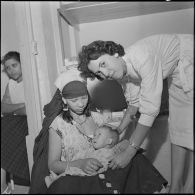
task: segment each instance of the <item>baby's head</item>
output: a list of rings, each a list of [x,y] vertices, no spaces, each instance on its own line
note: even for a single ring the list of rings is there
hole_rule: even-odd
[[[104,125],[104,126],[99,127],[95,132],[95,134],[93,140],[93,145],[95,149],[106,148],[111,148],[118,143],[119,139],[119,135],[117,131],[112,129],[111,127],[107,126]]]

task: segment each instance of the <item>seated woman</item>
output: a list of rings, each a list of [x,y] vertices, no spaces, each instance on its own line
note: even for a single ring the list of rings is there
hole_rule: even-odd
[[[94,135],[91,141],[92,145],[92,147],[90,147],[84,150],[78,152],[74,155],[72,157],[71,161],[74,161],[79,159],[92,158],[99,160],[103,167],[102,167],[95,173],[94,174],[102,173],[108,169],[108,165],[110,160],[114,157],[115,153],[120,151],[115,150],[114,146],[118,143],[119,139],[119,135],[118,131],[114,130],[111,127],[104,125],[96,129],[96,130]],[[81,169],[77,167],[69,167],[68,164],[65,170],[62,174],[58,175],[56,175],[53,171],[49,171],[51,172],[50,176],[46,176],[45,180],[47,187],[49,187],[53,181],[57,179],[62,176],[69,175],[90,176],[92,175],[88,174]],[[63,139],[63,137],[60,138]]]
[[[66,194],[83,193],[87,194],[102,193],[151,193],[161,190],[162,186],[167,184],[167,182],[161,175],[143,155],[138,153],[130,163],[128,166],[122,169],[109,169],[102,174],[97,174],[99,169],[103,166],[100,161],[94,158],[89,158],[74,160],[72,160],[74,155],[87,149],[92,147],[91,138],[95,133],[98,127],[106,123],[103,115],[91,111],[89,97],[86,85],[79,76],[79,72],[73,71],[74,72],[69,71],[64,73],[57,79],[56,84],[59,90],[55,95],[50,104],[50,114],[47,111],[46,118],[51,117],[47,121],[44,119],[42,130],[35,141],[34,156],[34,163],[32,171],[31,189],[29,193]],[[58,175],[63,173],[67,167],[77,167],[90,176],[65,175],[54,181],[47,190],[46,185],[44,182],[45,176],[49,175],[49,170]],[[52,111],[52,105],[55,106]]]
[[[13,51],[9,51],[3,58],[1,62],[3,64],[5,73],[9,76],[9,81],[4,95],[1,104],[1,166],[1,193],[11,193],[11,190],[8,188],[6,175],[12,174],[16,184],[29,185],[30,183],[30,178],[28,162],[25,136],[29,135],[28,134],[28,129],[26,113],[25,106],[24,92],[22,74],[21,66],[20,61],[20,53]]]

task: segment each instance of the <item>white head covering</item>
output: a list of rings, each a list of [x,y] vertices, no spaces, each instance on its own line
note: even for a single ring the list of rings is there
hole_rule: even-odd
[[[81,72],[76,69],[70,69],[72,70],[67,70],[67,71],[60,74],[58,78],[57,78],[55,82],[55,86],[62,92],[63,89],[65,85],[72,81],[78,81],[85,82],[85,81],[80,75]]]

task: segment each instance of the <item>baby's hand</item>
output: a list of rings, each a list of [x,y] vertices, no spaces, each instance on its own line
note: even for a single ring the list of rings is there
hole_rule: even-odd
[[[57,179],[58,179],[59,176],[52,171],[50,169],[50,175],[45,177],[45,182],[48,189],[49,187],[53,182],[54,181]]]
[[[54,173],[54,172],[50,170],[50,177],[52,180],[56,180],[58,177],[58,175]]]

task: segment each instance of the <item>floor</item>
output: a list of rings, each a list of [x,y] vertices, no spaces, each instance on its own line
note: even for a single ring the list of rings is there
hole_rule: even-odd
[[[12,194],[28,194],[29,188],[30,187],[18,185],[14,185],[14,190],[12,190]],[[9,186],[11,190],[11,186],[9,182]]]
[[[13,192],[11,193],[16,194],[28,194],[29,188],[30,187],[16,185],[15,185],[14,189],[15,188]]]

